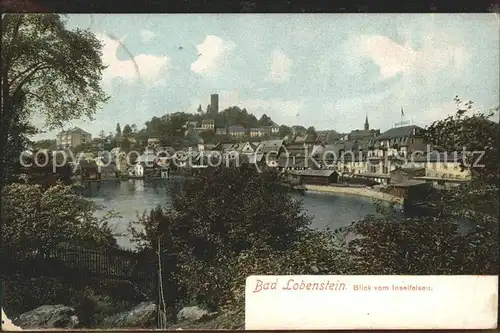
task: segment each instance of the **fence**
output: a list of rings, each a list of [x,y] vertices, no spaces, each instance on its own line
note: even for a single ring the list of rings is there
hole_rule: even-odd
[[[110,247],[102,249],[96,249],[69,244],[63,244],[43,249],[30,247],[26,245],[12,245],[1,248],[0,262],[2,263],[2,274],[11,275],[21,275],[27,279],[37,277],[52,277],[60,279],[78,286],[90,286],[97,290],[101,290],[107,294],[122,300],[155,300],[157,293],[156,261],[153,253],[137,253]]]

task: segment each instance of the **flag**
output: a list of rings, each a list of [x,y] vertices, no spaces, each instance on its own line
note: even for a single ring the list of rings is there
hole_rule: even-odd
[[[401,109],[401,116],[404,116],[404,112],[402,106]]]

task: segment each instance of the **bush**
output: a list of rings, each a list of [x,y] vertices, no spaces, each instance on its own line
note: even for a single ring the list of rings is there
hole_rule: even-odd
[[[100,208],[92,202],[75,193],[70,186],[57,185],[46,189],[39,185],[19,184],[10,184],[4,188],[2,195],[3,224],[2,229],[2,245],[8,254],[10,250],[21,251],[28,261],[20,263],[17,268],[27,269],[27,275],[16,270],[2,276],[3,298],[6,310],[16,315],[46,304],[76,304],[78,301],[76,297],[81,286],[81,281],[70,281],[64,277],[32,277],[30,270],[34,268],[34,264],[42,263],[44,268],[48,271],[60,268],[57,262],[45,260],[39,255],[42,251],[36,250],[49,250],[64,244],[79,244],[96,248],[117,244],[107,223],[107,216],[103,218],[98,218],[93,214]],[[30,254],[39,254],[33,257]]]
[[[455,275],[479,275],[498,274],[498,207],[490,204],[498,199],[498,194],[485,184],[479,184],[474,181],[463,186],[440,192],[440,198],[431,216],[414,216],[405,218],[397,217],[392,209],[379,210],[383,216],[367,216],[362,220],[354,223],[350,230],[360,237],[349,243],[349,252],[351,259],[355,262],[353,274],[385,274],[430,275],[442,274]]]
[[[28,278],[17,273],[16,275],[2,276],[2,282],[3,306],[6,313],[10,318],[16,317],[22,313],[29,311],[43,305],[68,304],[74,303],[78,292],[78,288],[71,284],[65,283],[58,278],[44,277]]]
[[[188,179],[173,191],[171,206],[158,208],[145,215],[130,228],[136,242],[144,249],[156,249],[159,239],[162,250],[175,257],[169,267],[176,267],[172,273],[175,282],[168,292],[184,291],[175,299],[192,300],[215,308],[225,299],[229,298],[228,290],[235,277],[231,269],[243,252],[264,249],[271,252],[288,251],[310,233],[310,218],[306,216],[301,203],[291,198],[282,184],[283,180],[280,174],[270,170],[260,173],[250,166],[243,166],[239,168],[222,167],[210,169],[198,178]],[[137,223],[141,228],[137,229]]]
[[[78,293],[76,305],[74,305],[75,311],[80,321],[82,327],[94,328],[102,324],[103,319],[111,316],[117,313],[128,310],[136,304],[123,301],[119,301],[107,295],[100,294],[91,288],[86,288]]]
[[[73,243],[98,245],[117,244],[107,223],[108,216],[99,219],[93,214],[100,208],[96,204],[75,193],[71,186],[58,185],[44,189],[41,185],[18,184],[10,184],[4,188],[2,195],[3,222],[2,241],[4,245],[15,244],[29,244],[34,247],[49,248],[55,244],[69,242]]]
[[[245,315],[244,314],[245,281],[248,276],[255,275],[339,275],[348,274],[352,271],[351,262],[347,255],[344,239],[346,233],[335,234],[329,230],[319,230],[309,229],[288,248],[278,251],[273,250],[268,247],[253,248],[241,253],[236,259],[234,265],[226,268],[231,279],[230,284],[230,290],[223,302],[223,310],[237,318]]]

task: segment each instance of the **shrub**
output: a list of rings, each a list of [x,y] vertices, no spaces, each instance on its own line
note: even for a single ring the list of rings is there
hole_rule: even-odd
[[[244,316],[245,279],[249,276],[254,275],[337,275],[348,274],[352,271],[351,262],[347,255],[344,239],[346,233],[336,234],[327,229],[321,230],[309,229],[287,249],[276,251],[268,247],[253,248],[239,254],[235,261],[234,265],[227,267],[229,276],[231,277],[230,290],[223,302],[223,309],[236,318]]]
[[[116,244],[112,231],[107,222],[109,215],[98,219],[94,214],[99,208],[96,204],[75,193],[71,186],[58,185],[44,189],[41,185],[19,184],[10,184],[4,188],[2,195],[3,222],[2,241],[4,245],[15,244],[28,244],[39,248],[49,247],[62,242],[99,245]]]
[[[10,257],[6,258],[10,266],[16,266],[16,270],[2,276],[3,298],[6,310],[18,314],[46,304],[68,304],[77,302],[75,295],[81,286],[81,281],[70,281],[64,277],[33,277],[31,270],[35,264],[42,264],[46,271],[56,270],[61,267],[57,262],[45,260],[38,255],[32,257],[31,254],[43,253],[35,250],[49,250],[59,245],[69,244],[96,247],[116,245],[116,241],[107,222],[107,216],[98,219],[94,214],[99,207],[92,202],[75,193],[70,186],[57,185],[46,189],[39,185],[19,184],[10,184],[4,188],[2,195],[3,224],[2,229],[2,245],[9,255],[9,250],[21,251],[28,261],[13,263]],[[17,268],[22,268],[22,274]]]
[[[286,251],[294,246],[309,232],[310,218],[306,216],[301,203],[291,198],[282,184],[283,180],[280,174],[270,170],[260,173],[250,166],[243,166],[239,168],[222,167],[216,168],[208,168],[207,172],[194,179],[187,179],[174,190],[170,207],[160,207],[143,216],[139,221],[131,225],[131,231],[134,236],[133,240],[145,249],[155,249],[159,239],[163,250],[174,256],[175,261],[168,267],[176,267],[172,273],[175,281],[171,289],[184,290],[181,299],[194,300],[216,308],[223,299],[228,297],[228,286],[232,283],[234,276],[231,270],[240,254],[255,249],[265,249],[269,251]]]
[[[78,289],[73,285],[68,283],[64,283],[61,279],[49,277],[38,277],[28,278],[20,274],[14,275],[2,276],[2,280],[3,306],[6,313],[11,319],[23,313],[43,305],[64,304],[70,304],[76,301],[75,295],[78,293]]]

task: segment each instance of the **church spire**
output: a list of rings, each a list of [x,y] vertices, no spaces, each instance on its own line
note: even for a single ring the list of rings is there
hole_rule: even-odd
[[[364,130],[369,130],[369,124],[367,115],[366,115],[364,127]]]

